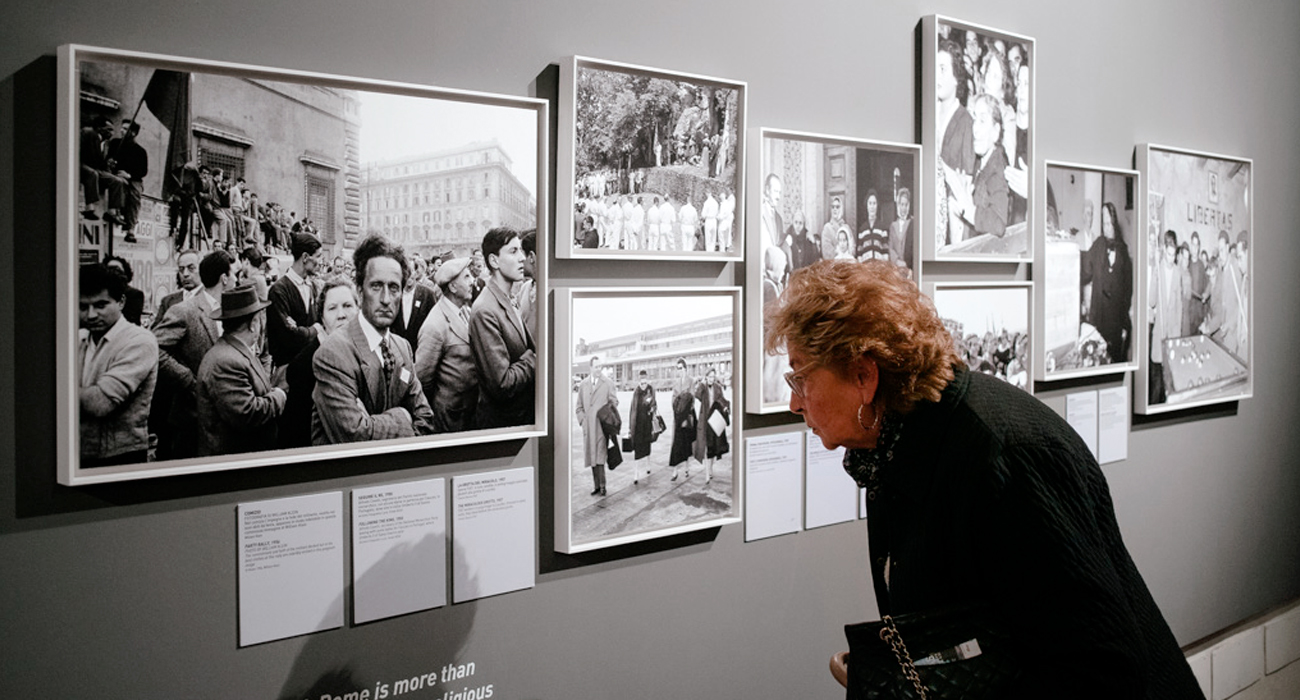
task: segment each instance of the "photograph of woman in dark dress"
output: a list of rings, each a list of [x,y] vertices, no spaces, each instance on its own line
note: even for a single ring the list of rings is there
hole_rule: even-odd
[[[651,451],[651,444],[658,437],[653,434],[654,420],[658,413],[658,408],[655,389],[648,382],[648,373],[642,369],[639,373],[639,384],[633,392],[632,402],[629,411],[629,431],[634,451],[633,476],[634,484],[638,483],[642,475],[649,476],[648,458]]]
[[[696,415],[694,404],[693,383],[687,372],[687,366],[684,358],[678,358],[676,362],[677,377],[674,379],[672,404],[673,414],[673,440],[670,451],[669,466],[674,470],[671,480],[676,481],[679,475],[678,469],[684,462],[686,479],[690,476],[689,468],[696,436]]]
[[[1132,299],[1132,262],[1121,233],[1115,205],[1106,201],[1103,205],[1102,227],[1103,235],[1096,240],[1083,258],[1080,282],[1082,286],[1091,285],[1089,320],[1106,342],[1109,361],[1113,363],[1128,362],[1132,332],[1131,313]]]

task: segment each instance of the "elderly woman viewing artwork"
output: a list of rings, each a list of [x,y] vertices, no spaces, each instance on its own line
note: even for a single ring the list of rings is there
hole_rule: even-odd
[[[1105,477],[1084,443],[1062,418],[1030,395],[996,379],[966,369],[933,306],[897,266],[876,262],[855,264],[824,260],[793,274],[780,302],[767,308],[765,350],[787,350],[790,364],[791,410],[799,414],[827,448],[846,447],[845,469],[867,492],[870,559],[877,603],[882,616],[957,608],[984,611],[1004,632],[1006,647],[1021,667],[1020,685],[1008,698],[1198,698],[1203,697],[1176,641],[1123,544]]]

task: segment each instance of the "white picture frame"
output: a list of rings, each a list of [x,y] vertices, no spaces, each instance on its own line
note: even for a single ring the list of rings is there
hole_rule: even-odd
[[[560,63],[558,99],[556,257],[563,259],[695,260],[739,260],[743,257],[745,145],[747,85],[743,82],[572,55]],[[587,216],[592,218],[594,235],[584,235],[582,225]],[[627,235],[625,221],[637,221],[637,235]],[[630,105],[634,105],[638,119],[624,119]],[[656,220],[661,220],[657,237],[651,230]]]
[[[521,425],[342,444],[298,447],[87,468],[81,465],[78,346],[78,264],[126,252],[142,263],[136,273],[145,292],[141,326],[152,325],[148,315],[176,284],[176,235],[182,226],[170,217],[162,183],[184,162],[196,171],[209,157],[235,164],[264,195],[308,216],[316,205],[327,215],[317,222],[327,259],[344,257],[372,229],[386,226],[363,217],[389,210],[415,213],[417,204],[397,201],[397,194],[379,211],[367,187],[387,164],[398,160],[429,172],[401,174],[406,181],[417,182],[437,172],[467,170],[469,161],[456,164],[456,154],[429,154],[427,143],[392,143],[399,129],[384,127],[370,156],[365,117],[424,125],[443,124],[438,138],[449,136],[467,149],[477,142],[491,142],[490,153],[469,159],[488,176],[488,192],[473,203],[448,202],[446,221],[452,227],[452,210],[476,209],[452,233],[470,232],[469,238],[436,242],[436,248],[454,248],[467,256],[492,226],[538,227],[538,258],[547,259],[549,106],[545,100],[77,45],[64,45],[58,52],[58,80],[56,296],[57,305],[58,482],[71,486],[372,455],[540,436],[547,434],[548,320],[544,312],[536,317],[532,423]],[[126,241],[125,226],[106,223],[103,211],[88,219],[79,156],[83,125],[108,118],[115,127],[125,117],[141,125],[137,139],[154,166],[143,180],[140,211],[132,242]],[[202,256],[212,252],[212,234],[195,212],[183,230]],[[413,231],[389,235],[408,250],[430,249],[435,243]],[[271,122],[295,115],[294,109],[305,112],[295,129],[273,129]],[[539,298],[546,299],[546,268],[541,265],[535,275]],[[284,258],[283,273],[292,257],[279,253],[267,257]],[[327,185],[313,189],[313,182],[329,176]],[[523,201],[523,209],[506,205],[506,200]],[[98,206],[112,202],[107,191]],[[454,201],[450,184],[442,192]]]
[[[784,353],[770,356],[764,352],[764,305],[781,293],[791,272],[827,255],[887,259],[908,268],[914,281],[920,283],[921,267],[920,240],[924,207],[919,188],[921,146],[768,128],[751,129],[748,214],[746,287],[749,291],[746,302],[747,410],[758,415],[788,411],[789,390],[781,375],[788,368]],[[826,245],[826,234],[848,232],[843,251]],[[870,200],[875,199],[877,217],[869,223]],[[794,231],[799,215],[805,219],[805,232]],[[775,207],[771,200],[773,182],[780,187]],[[906,206],[907,214],[900,220],[895,214]],[[784,272],[772,267],[785,260]],[[773,227],[783,229],[773,236]]]
[[[555,549],[570,554],[636,542],[740,522],[743,501],[743,460],[741,456],[743,412],[738,402],[743,376],[739,347],[741,308],[739,287],[667,287],[659,288],[557,288],[554,295],[557,339],[555,409]],[[621,426],[617,443],[624,462],[616,469],[594,464],[603,476],[597,477],[588,460],[609,460],[610,445],[596,453],[586,444],[589,410],[599,403],[603,408],[611,394],[617,397]],[[651,394],[666,428],[650,445],[644,463],[635,458],[637,451],[622,452],[624,439],[630,440],[631,408],[638,396],[643,404]],[[699,418],[705,395],[715,407],[723,397],[731,410],[712,409],[709,417],[719,424],[727,420],[725,440],[714,444],[715,433],[696,443],[706,418]],[[694,426],[681,427],[673,409],[673,381],[693,387],[683,392],[682,417],[694,410]],[[708,395],[698,391],[711,368],[723,387]],[[597,381],[591,377],[591,357],[597,358],[608,375]],[[685,379],[676,376],[679,357],[686,362]],[[709,456],[725,443],[725,453],[713,461]],[[686,455],[675,470],[668,461]],[[645,390],[640,388],[642,369],[647,372]],[[646,425],[644,414],[636,423]]]
[[[1148,415],[1241,400],[1253,396],[1253,267],[1254,251],[1253,210],[1253,163],[1251,159],[1151,144],[1139,144],[1133,157],[1144,182],[1138,196],[1147,252],[1140,267],[1140,363],[1134,393],[1134,412]],[[1203,300],[1198,309],[1188,304],[1197,294],[1169,294],[1180,303],[1164,302],[1163,289],[1181,288],[1183,275],[1163,274],[1166,238],[1172,232],[1174,265],[1177,269],[1184,244],[1188,250],[1187,292],[1199,288],[1191,261],[1194,233],[1202,251],[1196,258],[1205,265]],[[1165,317],[1183,316],[1181,323],[1166,325],[1161,319],[1161,310],[1174,308]]]
[[[1138,171],[1045,160],[1039,189],[1042,214],[1035,215],[1035,378],[1041,382],[1125,373],[1137,369],[1138,345],[1135,333],[1138,297],[1138,262],[1143,249],[1142,225],[1136,200],[1141,178]],[[1113,238],[1103,233],[1109,223]]]
[[[922,19],[922,127],[924,200],[929,203],[929,234],[922,237],[924,260],[975,262],[1030,262],[1033,257],[1033,234],[1027,218],[1034,210],[1036,172],[1035,129],[1037,57],[1034,38],[938,15],[929,15]],[[992,136],[989,125],[994,121],[1004,124],[1002,139]],[[963,59],[953,71],[953,53],[960,53]],[[959,33],[964,40],[951,45],[944,43]],[[1015,133],[1004,127],[1008,119],[1015,119]],[[965,60],[970,51],[979,51],[980,59]],[[1008,199],[1005,211],[999,203],[1003,195]]]
[[[938,315],[953,336],[958,354],[966,363],[970,371],[988,373],[1031,394],[1034,390],[1033,309],[1033,283],[1027,281],[991,282],[943,281],[925,283],[926,293],[933,300]]]

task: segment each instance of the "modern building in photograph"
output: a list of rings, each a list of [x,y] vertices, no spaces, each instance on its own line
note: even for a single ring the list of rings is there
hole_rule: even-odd
[[[364,224],[367,232],[379,232],[410,250],[435,254],[450,249],[472,249],[478,247],[487,231],[500,225],[525,231],[536,226],[536,198],[513,173],[511,156],[495,139],[413,157],[367,164],[362,174],[362,200]]]

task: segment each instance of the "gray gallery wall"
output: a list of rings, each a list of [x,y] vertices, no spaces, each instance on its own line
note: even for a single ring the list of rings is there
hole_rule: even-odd
[[[536,441],[74,490],[54,486],[50,242],[53,238],[49,70],[20,70],[68,42],[521,95],[548,62],[578,54],[749,81],[749,124],[902,142],[916,139],[917,19],[938,12],[1037,38],[1038,157],[1126,168],[1135,143],[1146,141],[1255,158],[1255,397],[1239,403],[1135,424],[1126,461],[1106,467],[1127,544],[1182,644],[1300,596],[1300,374],[1291,355],[1300,344],[1295,308],[1299,299],[1300,137],[1299,5],[1292,0],[1161,0],[904,2],[604,0],[323,2],[8,0],[0,25],[0,184],[0,695],[10,698],[313,698],[436,670],[456,661],[477,664],[470,688],[492,683],[495,698],[838,697],[825,660],[842,646],[841,624],[873,616],[862,522],[745,544],[741,526],[581,557],[549,554],[549,519],[542,515],[538,585],[531,590],[386,621],[243,649],[236,648],[235,504],[245,501],[507,466],[539,465],[544,513],[551,442]],[[643,266],[551,261],[551,284],[655,283]],[[679,284],[730,284],[743,278],[739,265],[696,263],[652,267]],[[1025,278],[1026,267],[927,266],[933,277]],[[752,418],[752,432],[781,429],[787,417]],[[1041,395],[1059,411],[1065,400],[1057,387]],[[410,697],[442,698],[443,687]]]

